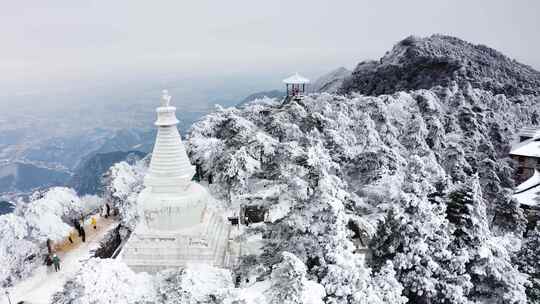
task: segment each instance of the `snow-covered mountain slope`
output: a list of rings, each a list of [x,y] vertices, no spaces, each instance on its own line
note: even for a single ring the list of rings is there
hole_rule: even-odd
[[[316,92],[320,93],[324,92],[331,93],[336,93],[341,87],[345,78],[351,76],[351,71],[343,67],[340,67],[318,78],[311,86],[310,91],[312,92]]]
[[[7,201],[0,200],[0,215],[7,214],[11,212],[12,212],[15,207],[14,203]]]
[[[475,45],[454,37],[439,35],[435,35],[425,38],[409,37],[401,41],[390,51],[378,61],[368,61],[360,63],[343,85],[342,92],[358,92],[369,95],[391,94],[397,91],[420,89],[428,89],[437,85],[450,86],[453,81],[457,82],[459,86],[463,87],[470,84],[474,88],[480,88],[498,94],[504,94],[508,97],[529,94],[540,95],[540,72],[507,57],[495,50],[482,45]]]
[[[285,97],[286,93],[284,91],[276,90],[272,90],[268,91],[264,91],[251,94],[243,99],[243,100],[235,106],[240,107],[241,107],[248,103],[257,99],[260,99],[265,97],[272,98],[281,98]]]
[[[103,174],[107,172],[111,166],[122,161],[126,161],[131,164],[132,164],[144,157],[146,153],[138,151],[114,151],[116,152],[98,153],[87,159],[81,165],[77,167],[72,177],[68,183],[68,185],[76,190],[79,195],[96,194],[103,192],[103,187],[102,178]]]
[[[70,174],[68,172],[47,168],[41,167],[31,164],[16,162],[4,165],[0,165],[0,194],[10,192],[26,192],[42,188],[54,186],[64,185],[66,181],[70,178]]]
[[[411,303],[470,303],[476,301],[495,303],[526,303],[526,268],[515,262],[514,257],[531,254],[518,250],[526,220],[517,203],[511,199],[513,184],[513,162],[508,156],[510,144],[518,129],[527,125],[537,125],[540,108],[535,71],[485,47],[477,47],[455,38],[434,35],[424,41],[410,38],[400,44],[379,63],[372,63],[360,74],[354,73],[344,87],[349,95],[314,94],[282,106],[278,101],[262,100],[240,109],[222,109],[205,117],[194,125],[188,137],[189,152],[193,163],[199,167],[200,178],[214,182],[212,188],[233,206],[240,202],[257,205],[269,210],[281,210],[281,217],[252,228],[262,234],[264,253],[244,261],[250,265],[272,266],[281,251],[291,252],[306,264],[309,275],[325,287],[328,303],[344,303],[371,296],[371,303],[399,303],[402,292]],[[494,59],[476,73],[461,75],[459,65],[466,58],[477,68],[483,58]],[[365,266],[363,252],[366,248],[372,255]],[[364,96],[356,93],[367,94],[391,93],[391,95]],[[362,240],[362,232],[370,237],[369,244]],[[454,42],[449,50],[439,44]],[[365,68],[361,63],[356,72]]]

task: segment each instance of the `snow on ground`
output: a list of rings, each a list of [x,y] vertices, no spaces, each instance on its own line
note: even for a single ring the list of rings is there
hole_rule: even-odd
[[[81,269],[82,263],[91,257],[91,252],[99,247],[99,243],[104,237],[108,231],[116,227],[117,221],[110,217],[108,219],[97,217],[98,221],[98,229],[96,230],[90,227],[84,227],[87,233],[86,242],[78,244],[66,252],[59,252],[58,255],[61,259],[60,272],[54,272],[53,268],[42,265],[35,270],[32,276],[20,282],[13,287],[8,289],[12,303],[18,303],[21,301],[32,304],[50,303],[51,296],[56,292],[62,290],[64,283],[71,277]],[[9,304],[8,300],[3,291],[0,295],[0,304]]]
[[[232,289],[234,286],[232,282],[231,274],[229,270],[218,268],[203,264],[191,264],[187,266],[180,286],[182,290],[190,291],[191,297],[196,303],[203,302],[208,294],[217,294],[221,290]]]
[[[124,263],[115,259],[109,259],[91,258],[86,262],[84,267],[66,284],[64,290],[60,293],[56,294],[53,300],[55,304],[86,304],[90,303],[94,304],[103,303],[156,303],[154,281],[152,276],[144,272],[140,273],[136,273],[132,270]]]
[[[292,202],[290,200],[286,199],[280,199],[279,203],[271,206],[269,210],[268,218],[268,222],[269,221],[273,223],[285,217],[290,211],[292,206]]]
[[[241,255],[247,256],[248,255],[260,255],[262,252],[262,248],[264,245],[264,241],[262,238],[262,234],[260,233],[256,233],[258,234],[248,235],[241,243]],[[256,224],[252,224],[253,227]]]

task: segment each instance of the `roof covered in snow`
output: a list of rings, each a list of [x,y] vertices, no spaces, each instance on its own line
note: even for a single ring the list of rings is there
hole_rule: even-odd
[[[516,191],[512,198],[516,199],[521,205],[532,206],[539,206],[540,204],[538,200],[538,195],[540,191],[540,173],[536,169],[535,172],[532,177],[531,177],[521,184],[516,187],[515,191]]]
[[[539,170],[535,170],[534,174],[528,179],[516,187],[515,191],[517,192],[521,192],[527,190],[532,187],[540,185],[540,172],[537,171]]]
[[[540,191],[540,187],[535,187],[526,191],[518,193],[513,195],[513,198],[518,201],[520,205],[530,206],[531,207],[535,207],[540,205],[538,201],[537,200],[538,194]]]
[[[540,137],[540,129],[539,129],[535,127],[525,127],[520,130],[519,135],[523,136],[536,137]]]
[[[295,73],[295,74],[283,80],[284,83],[289,84],[306,84],[310,83],[310,80],[304,77],[297,73]]]
[[[518,134],[520,138],[526,138],[528,139],[518,142],[514,143],[510,152],[511,155],[525,156],[532,157],[540,157],[540,129],[533,127],[525,127],[520,130]]]
[[[511,152],[510,150],[510,155],[526,156],[531,157],[536,157],[540,158],[540,137],[534,137],[532,138],[524,141],[517,144],[513,146]]]

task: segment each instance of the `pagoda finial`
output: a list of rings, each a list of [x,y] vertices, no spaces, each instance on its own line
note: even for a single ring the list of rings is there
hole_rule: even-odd
[[[168,93],[168,90],[163,90],[162,93],[161,106],[164,107],[168,107],[170,106],[170,102],[172,98]]]

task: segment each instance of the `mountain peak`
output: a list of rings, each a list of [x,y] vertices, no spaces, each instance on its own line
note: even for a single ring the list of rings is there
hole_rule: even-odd
[[[508,96],[525,95],[540,95],[540,73],[532,68],[507,57],[498,51],[483,45],[475,45],[455,37],[438,34],[423,38],[410,36],[399,42],[378,61],[367,61],[359,64],[348,79],[344,83],[341,90],[347,93],[354,91],[369,95],[389,94],[403,90],[428,89],[439,85],[447,86],[454,82],[461,86],[467,84],[498,94],[504,94]]]

